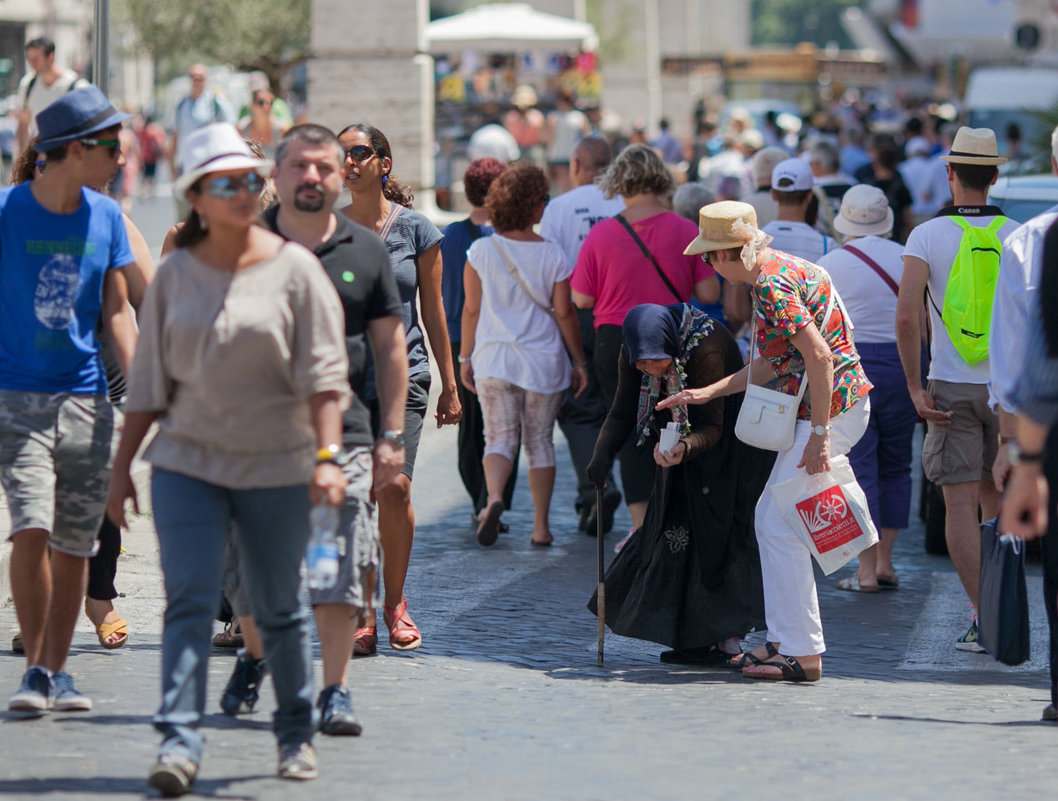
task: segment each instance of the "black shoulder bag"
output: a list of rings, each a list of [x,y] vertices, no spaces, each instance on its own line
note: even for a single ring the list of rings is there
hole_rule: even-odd
[[[639,236],[628,222],[622,215],[618,214],[614,219],[618,221],[629,233],[635,241],[644,255],[651,261],[661,279],[675,298],[678,303],[686,303],[687,299],[682,297],[660,266],[656,259]]]

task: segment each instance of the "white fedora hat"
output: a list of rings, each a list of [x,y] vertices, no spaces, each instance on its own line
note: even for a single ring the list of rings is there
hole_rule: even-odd
[[[256,158],[237,129],[229,123],[212,123],[193,131],[180,145],[180,163],[185,171],[174,181],[173,192],[179,198],[184,198],[188,189],[202,177],[207,174],[231,170],[249,169],[257,171],[264,178],[268,178],[275,162]]]
[[[940,158],[952,164],[961,164],[991,166],[1005,163],[1007,158],[998,155],[997,142],[995,132],[988,128],[972,128],[963,125],[958,130],[954,139],[950,153]]]

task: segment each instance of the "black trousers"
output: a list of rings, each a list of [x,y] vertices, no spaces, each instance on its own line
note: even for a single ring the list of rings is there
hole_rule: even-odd
[[[87,596],[95,600],[112,600],[119,596],[114,583],[122,542],[120,529],[105,516],[98,536],[100,545],[98,553],[89,560]]]
[[[634,430],[619,452],[620,472],[626,503],[647,502],[653,490],[654,471],[653,446],[649,441],[640,447],[636,447],[636,435]],[[596,331],[594,353],[596,374],[607,410],[612,405],[618,385],[618,365],[622,344],[621,326],[601,325]]]
[[[452,342],[453,363],[457,370],[457,390],[462,409],[462,416],[457,433],[458,469],[465,488],[472,501],[475,515],[486,507],[488,495],[483,465],[485,441],[482,411],[476,395],[467,390],[458,378],[460,342]],[[520,448],[515,454],[510,477],[504,489],[503,498],[506,509],[510,509],[517,478]]]
[[[1044,598],[1049,628],[1049,647],[1051,691],[1051,703],[1058,706],[1058,514],[1055,501],[1058,496],[1058,425],[1050,433],[1047,444],[1047,455],[1045,463],[1045,473],[1050,489],[1050,503],[1047,531],[1042,541],[1043,583]]]
[[[595,490],[587,476],[586,469],[593,455],[595,444],[608,410],[594,367],[594,350],[595,342],[594,315],[590,309],[577,309],[578,320],[587,366],[589,384],[578,399],[571,388],[567,390],[558,413],[557,421],[569,445],[570,456],[577,480],[577,496],[575,504],[577,510],[590,509],[595,503]]]

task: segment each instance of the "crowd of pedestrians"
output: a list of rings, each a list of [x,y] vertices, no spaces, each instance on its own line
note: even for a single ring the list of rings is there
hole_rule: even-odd
[[[8,708],[27,715],[92,709],[64,666],[82,604],[104,648],[124,646],[130,633],[114,606],[114,571],[128,505],[139,508],[130,465],[144,442],[166,595],[157,729],[163,739],[148,783],[167,796],[188,793],[200,767],[212,623],[223,595],[245,642],[220,700],[226,715],[252,710],[267,676],[275,688],[278,774],[296,781],[317,776],[313,736],[361,734],[347,682],[350,658],[379,648],[379,610],[390,649],[410,652],[425,642],[404,592],[416,534],[411,481],[430,401],[431,365],[441,382],[434,423],[459,426],[458,466],[482,547],[508,532],[543,547],[554,542],[555,423],[566,435],[579,484],[573,513],[585,534],[609,531],[622,497],[633,521],[605,578],[612,630],[665,645],[662,662],[710,664],[762,680],[818,682],[825,646],[811,549],[795,531],[775,489],[797,477],[827,474],[847,455],[880,537],[837,588],[862,594],[900,588],[892,545],[909,518],[912,437],[919,417],[927,423],[922,467],[945,496],[947,545],[970,603],[975,606],[981,558],[977,521],[1001,514],[1002,527],[1026,538],[1043,535],[1052,668],[1052,720],[1058,693],[1058,525],[1046,498],[1058,462],[1047,445],[1058,407],[1058,207],[1018,227],[986,198],[1004,160],[992,130],[959,128],[944,153],[914,125],[902,143],[888,133],[793,143],[773,119],[759,133],[741,113],[686,183],[678,143],[663,125],[659,139],[614,149],[568,101],[553,120],[548,169],[486,157],[471,162],[464,177],[471,214],[442,231],[415,209],[385,133],[363,121],[335,133],[319,125],[276,123],[274,95],[261,86],[238,127],[195,66],[191,94],[177,106],[174,195],[187,207],[155,272],[136,229],[103,190],[126,164],[125,115],[94,86],[69,86],[32,118],[30,154],[0,198],[0,474],[12,514],[12,588],[27,668]],[[758,384],[782,393],[795,412],[787,443],[763,445],[738,430],[744,394]],[[337,576],[300,596],[307,545],[331,507],[337,519]],[[523,448],[534,512],[532,530],[509,532],[504,522]],[[313,688],[309,614],[314,614],[323,661],[323,689]],[[951,643],[958,650],[983,652],[973,611],[968,630]],[[527,105],[509,124],[524,124],[522,148],[535,148]],[[763,627],[765,643],[744,652],[744,636]]]

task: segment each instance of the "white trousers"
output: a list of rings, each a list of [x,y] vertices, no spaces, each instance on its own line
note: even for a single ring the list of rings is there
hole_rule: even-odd
[[[770,488],[794,477],[802,468],[797,467],[811,433],[812,422],[799,420],[796,424],[794,443],[787,451],[779,452],[766,486],[756,506],[755,527],[761,562],[768,642],[779,642],[783,655],[802,656],[824,653],[825,648],[814,576],[813,560],[809,550],[785,521]],[[865,399],[831,420],[830,457],[846,454],[866,431],[870,412],[870,399]]]

